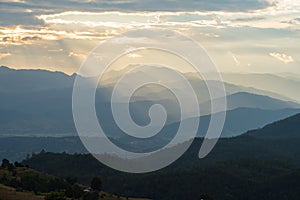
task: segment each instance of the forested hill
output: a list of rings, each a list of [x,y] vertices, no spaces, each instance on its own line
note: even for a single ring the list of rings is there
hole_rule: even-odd
[[[270,139],[287,138],[285,139],[294,138],[299,138],[300,136],[300,114],[298,114],[287,118],[270,124],[261,129],[250,131],[246,134],[256,137],[261,138]]]
[[[145,174],[129,174],[118,172],[108,168],[100,163],[90,155],[84,154],[78,154],[74,155],[64,154],[47,153],[37,154],[23,162],[36,169],[62,177],[73,176],[83,183],[96,175],[102,177],[105,183],[104,187],[106,191],[122,195],[129,196],[147,197],[155,199],[198,199],[203,195],[207,199],[234,200],[281,199],[298,200],[300,193],[300,137],[296,134],[299,129],[299,114],[293,117],[277,122],[255,131],[255,134],[246,134],[235,138],[221,139],[213,150],[206,158],[201,160],[197,156],[203,139],[195,139],[191,147],[180,159],[170,166],[166,168],[156,172]],[[260,134],[264,134],[266,130],[271,130],[273,126],[274,131],[268,131],[269,137],[263,139]],[[275,137],[278,132],[279,132],[287,137]],[[275,135],[273,139],[268,139],[274,132]],[[286,130],[277,128],[287,126]],[[289,137],[289,132],[293,133],[293,137]]]

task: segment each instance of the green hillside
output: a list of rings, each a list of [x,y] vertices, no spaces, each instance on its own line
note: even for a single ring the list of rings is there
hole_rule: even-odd
[[[13,164],[4,159],[0,168],[0,200],[70,200],[72,199],[85,200],[147,200],[148,199],[132,198],[124,197],[101,191],[102,187],[102,181],[100,187],[101,188],[93,189],[93,183],[90,187],[82,184],[76,183],[76,179],[69,177],[65,179],[61,178],[34,170],[30,168],[19,163]],[[88,189],[89,192],[83,191]]]

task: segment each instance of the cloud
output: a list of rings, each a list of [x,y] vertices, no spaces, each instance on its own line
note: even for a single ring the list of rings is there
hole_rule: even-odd
[[[37,36],[28,36],[21,38],[22,41],[26,41],[37,40],[41,40],[41,37]]]
[[[65,51],[61,48],[59,49],[48,49],[48,52],[61,52]]]
[[[125,28],[125,29],[141,27],[142,26],[158,26],[182,28],[187,27],[212,27],[220,29],[221,28],[233,28],[250,27],[270,29],[289,29],[287,28],[299,29],[296,23],[283,23],[283,21],[291,21],[293,20],[298,22],[296,16],[300,15],[300,6],[297,12],[286,9],[286,4],[282,3],[280,4],[276,4],[277,7],[268,7],[264,9],[248,12],[247,11],[241,12],[236,12],[233,10],[229,11],[189,11],[191,10],[173,12],[167,11],[144,12],[136,11],[129,12],[119,11],[91,12],[83,11],[72,11],[50,14],[46,14],[38,15],[37,18],[49,26],[66,25],[72,26],[75,28],[91,27],[93,28],[98,27]]]
[[[3,57],[4,58],[12,55],[9,53],[0,53],[0,61]]]
[[[0,2],[0,26],[15,26],[19,25],[26,26],[31,26],[48,27],[59,24],[63,25],[67,24],[75,27],[78,23],[80,26],[95,27],[100,26],[118,28],[134,28],[146,24],[155,24],[170,26],[179,26],[214,27],[218,28],[231,27],[241,27],[276,28],[286,28],[297,25],[297,20],[292,21],[295,17],[289,16],[290,9],[297,10],[299,15],[299,10],[297,2],[285,0],[280,1],[274,0],[190,0],[183,1],[181,0],[53,0],[49,1],[33,0],[4,0]],[[283,19],[277,19],[277,13],[285,15]],[[283,21],[290,21],[296,23],[283,23]],[[81,12],[74,12],[76,10]]]
[[[230,52],[229,53],[232,57],[236,65],[236,66],[240,66],[241,64],[241,63],[234,53]]]
[[[287,21],[282,21],[282,23],[283,23],[294,25],[298,25],[296,26],[300,25],[300,18],[294,18],[296,19],[292,19]]]
[[[203,0],[137,0],[53,0],[49,1],[33,0],[20,1],[16,0],[7,0],[1,3],[5,5],[10,5],[14,6],[20,4],[24,6],[30,6],[38,8],[42,8],[50,10],[62,11],[73,10],[96,11],[112,10],[141,11],[218,11],[222,10],[239,11],[245,11],[261,9],[272,6],[274,6],[274,2],[269,0],[209,0],[211,1]]]
[[[54,31],[50,31],[53,33],[51,33],[47,30],[43,28],[39,29],[38,27],[25,27],[18,26],[14,27],[0,27],[0,46],[1,44],[8,45],[14,45],[31,44],[35,41],[41,40],[44,39],[52,39],[53,41],[53,35]]]
[[[9,3],[15,2],[20,3],[25,3],[25,0],[0,0],[0,3],[6,2]]]
[[[280,61],[281,61],[286,64],[288,64],[294,62],[294,58],[293,60],[292,56],[287,55],[282,53],[278,53],[272,52],[274,53],[270,53],[269,55],[279,60]]]
[[[134,53],[131,53],[127,55],[129,58],[138,58],[142,57],[142,55]]]
[[[21,3],[16,1],[17,2],[9,2],[11,3],[5,2],[0,2],[0,25],[3,26],[27,25],[34,26],[39,26],[44,25],[42,21],[36,18],[35,16],[39,14],[46,13],[44,9],[38,8],[35,6],[27,5],[26,2]]]
[[[168,28],[186,33],[190,36],[195,36],[199,38],[219,38],[223,40],[227,38],[231,39],[233,33],[242,34],[234,37],[243,37],[244,33],[248,34],[250,28],[255,28],[255,31],[260,30],[265,31],[254,36],[251,31],[251,38],[269,36],[270,29],[286,30],[291,29],[300,30],[299,25],[295,22],[299,22],[300,6],[297,12],[293,10],[290,11],[287,3],[279,3],[275,5],[274,1],[254,0],[214,0],[206,2],[207,6],[214,4],[214,6],[227,3],[231,4],[232,9],[210,9],[203,11],[197,11],[189,10],[172,12],[170,11],[142,12],[136,7],[134,7],[136,11],[125,11],[117,8],[135,2],[139,4],[150,2],[138,0],[119,0],[115,1],[103,0],[87,0],[83,1],[77,0],[63,0],[43,1],[39,4],[34,4],[38,0],[27,0],[23,2],[12,1],[4,3],[0,1],[0,45],[9,45],[38,44],[42,41],[57,41],[66,39],[102,41],[128,30],[143,27],[157,27]],[[263,10],[239,11],[234,7],[233,2],[250,4],[250,2],[259,2]],[[103,11],[107,6],[114,4],[116,11]],[[67,11],[74,8],[77,4],[84,5],[76,11]],[[171,0],[163,0],[159,5],[163,6],[165,2],[171,3]],[[187,0],[196,3],[203,3],[203,0]],[[97,4],[104,4],[107,5],[98,9]],[[276,32],[273,37],[279,36],[283,33]],[[294,23],[282,23],[293,19]],[[13,25],[19,23],[28,25]],[[95,8],[91,10],[90,5]],[[179,0],[172,0],[173,3]]]
[[[46,24],[51,25],[70,25],[82,27],[100,27],[123,28],[130,28],[148,26],[177,26],[175,27],[184,26],[207,27],[213,26],[214,27],[223,27],[226,23],[226,21],[221,21],[220,17],[219,17],[212,13],[188,12],[128,12],[115,12],[117,11],[109,12],[88,12],[70,11],[61,13],[37,16],[38,19],[43,20]]]
[[[249,17],[237,18],[232,21],[241,22],[247,22],[254,21],[263,20],[266,18],[262,16],[252,16],[254,17]]]
[[[297,59],[287,55],[273,52],[279,46],[294,55],[299,51],[300,11],[300,0],[292,0],[269,1],[265,0],[175,0],[53,0],[49,1],[41,0],[27,0],[23,1],[13,0],[0,1],[0,47],[2,52],[17,52],[1,61],[9,65],[17,62],[21,66],[45,66],[50,67],[58,66],[71,69],[78,67],[84,58],[99,42],[129,30],[142,27],[154,27],[167,28],[181,32],[194,39],[206,48],[212,57],[223,70],[246,70],[239,67],[252,63],[251,70],[257,70],[262,72],[267,70],[265,57],[267,52],[281,62],[269,57],[273,61],[271,69],[286,70],[286,68],[282,68],[282,63],[290,63]],[[294,62],[289,67],[295,66],[298,62]],[[225,53],[229,51],[235,52],[230,54]],[[49,56],[53,59],[45,60]],[[66,61],[62,64],[57,61]],[[116,42],[129,42],[120,40]],[[150,34],[147,38],[153,38]],[[137,59],[137,55],[131,55]]]
[[[85,31],[79,31],[69,30],[71,31],[64,30],[60,30],[50,29],[46,27],[30,27],[16,26],[14,27],[0,27],[0,45],[11,45],[34,44],[40,41],[57,41],[65,38],[69,39],[82,40],[91,40],[93,39],[98,40],[102,40],[107,38],[111,36],[110,31],[100,31],[102,32],[95,31],[91,32]]]
[[[83,53],[80,53],[70,52],[68,56],[71,57],[76,57],[82,59],[86,58],[87,54]]]

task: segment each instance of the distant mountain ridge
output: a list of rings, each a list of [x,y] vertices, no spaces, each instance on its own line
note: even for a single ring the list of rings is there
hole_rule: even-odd
[[[281,139],[286,138],[290,139],[295,138],[300,138],[300,112],[299,114],[292,116],[282,120],[277,121],[267,125],[264,127],[260,129],[250,131],[245,134],[248,135],[259,138],[266,139]]]
[[[291,78],[280,76],[279,76],[272,74],[238,74],[228,73],[226,74],[222,74],[224,81],[229,83],[246,86],[247,87],[254,87],[258,89],[264,90],[276,93],[290,98],[296,100],[294,101],[300,102],[300,93],[295,91],[299,91],[300,80],[296,78]]]
[[[74,78],[78,75],[74,73],[70,76],[62,72],[56,71],[50,71],[38,69],[13,69],[6,66],[0,66],[0,92],[28,92],[45,90],[60,89],[71,87],[73,87]],[[230,94],[241,92],[245,92],[262,95],[266,95],[275,98],[283,100],[292,100],[285,96],[280,95],[280,93],[273,93],[269,91],[265,90],[261,90],[254,87],[245,87],[241,85],[235,85],[225,81],[224,83],[226,88],[227,93]],[[207,92],[203,93],[205,88],[206,88],[206,84],[201,78],[192,74],[188,73],[184,75],[190,80],[191,84],[194,85],[195,89],[197,88],[201,91],[200,102],[203,95],[205,96],[204,101],[209,99]],[[108,72],[104,74],[104,80],[108,79],[110,75],[114,78],[121,76],[119,75],[126,72],[122,71],[118,71]],[[157,93],[157,95],[163,95],[159,91],[155,91],[155,93],[148,91],[149,95],[146,97],[149,98]],[[174,80],[174,85],[178,85],[178,80]],[[110,88],[111,85],[104,85],[104,88]],[[141,71],[142,74],[145,74],[146,72]],[[133,76],[133,78],[138,78],[138,76]],[[196,79],[195,77],[199,78],[201,79]],[[18,79],[18,82],[14,81]],[[113,82],[112,80],[107,82]],[[213,83],[210,84],[214,85]]]
[[[300,154],[300,148],[296,145],[300,144],[300,127],[300,110],[282,110],[281,112],[275,111],[269,111],[245,108],[241,108],[230,112],[221,138],[219,142],[222,148],[220,150],[218,144],[216,147],[219,156],[215,157],[208,156],[208,160],[212,159],[223,160],[225,159],[220,155],[226,155],[226,157],[234,158],[238,155],[248,154],[255,155],[262,149],[264,149],[261,155],[274,155],[278,150],[283,151],[287,148],[296,151],[298,147]],[[82,153],[88,153],[78,137],[60,137],[54,138],[55,135],[44,137],[36,137],[32,136],[22,137],[12,137],[6,134],[6,137],[0,137],[0,157],[5,157],[14,160],[21,160],[25,158],[27,154],[31,154],[33,152],[39,152],[43,149],[53,152]],[[145,146],[141,143],[134,143],[134,147],[138,150],[149,150],[157,148],[166,141],[162,138],[147,142]],[[284,114],[288,116],[295,112],[298,114],[288,118],[268,125],[263,128],[256,129],[258,126],[263,127],[262,123],[266,123],[271,120],[275,121]],[[205,116],[201,119],[203,126],[199,129],[198,137],[203,137],[203,132],[205,131],[209,116]],[[119,145],[130,149],[132,145],[128,140],[122,138],[122,140],[114,140]],[[195,140],[197,144],[191,150],[196,158],[197,156],[196,151],[199,151],[200,143],[201,139],[197,138]],[[248,113],[249,120],[254,120],[249,123],[248,124],[246,119],[240,120],[240,113],[244,112]],[[174,125],[170,124],[167,130],[174,131]],[[222,151],[223,145],[226,145],[224,147],[229,149],[228,153]],[[237,120],[239,120],[239,126],[235,126]],[[249,148],[254,148],[251,152],[247,152]],[[290,143],[292,146],[286,146],[286,143]],[[250,128],[255,130],[247,132]],[[263,120],[259,119],[259,117],[266,118]],[[242,130],[244,134],[240,135]],[[237,147],[237,152],[234,151]],[[241,136],[234,137],[234,136],[239,135]],[[231,151],[235,152],[233,155]]]
[[[273,98],[263,95],[254,94],[246,92],[238,92],[227,96],[227,109],[230,110],[242,107],[255,108],[257,108],[269,110],[274,110],[288,108],[299,108],[300,104],[294,102],[288,101],[284,101]],[[200,108],[204,108],[203,112],[207,112],[205,109],[210,107],[210,102],[206,102],[202,104],[201,103]],[[216,99],[212,101],[214,101],[218,106],[218,102],[222,102],[222,100],[220,99]]]
[[[0,66],[0,92],[27,92],[47,90],[54,89],[60,89],[74,86],[73,85],[74,79],[76,75],[69,76],[62,72],[53,72],[45,70],[17,70],[9,68],[5,66]]]
[[[300,109],[290,109],[270,110],[266,110],[258,108],[237,108],[232,110],[227,111],[224,127],[222,132],[221,137],[234,137],[240,135],[246,131],[261,128],[266,125],[275,121],[277,121],[294,115],[300,113]],[[196,137],[204,137],[210,120],[210,115],[200,117],[200,124],[198,133]],[[215,114],[219,115],[220,113]]]

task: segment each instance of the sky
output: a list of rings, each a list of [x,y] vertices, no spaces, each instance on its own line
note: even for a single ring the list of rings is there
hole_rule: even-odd
[[[62,71],[69,74],[75,73],[91,50],[104,41],[117,36],[127,31],[145,27],[157,27],[175,30],[192,38],[204,47],[220,71],[228,73],[271,73],[278,74],[287,73],[300,74],[300,0],[163,0],[19,0],[0,0],[0,65],[18,69],[45,69],[55,71]]]

